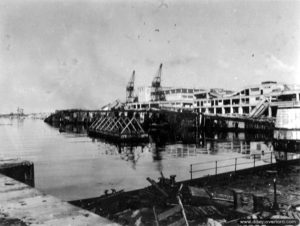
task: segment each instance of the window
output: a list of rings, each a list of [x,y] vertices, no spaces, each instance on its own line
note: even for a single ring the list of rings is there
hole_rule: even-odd
[[[207,95],[206,93],[200,93],[202,94],[197,94],[196,97],[198,99],[204,99],[208,96]]]
[[[226,114],[230,113],[230,109],[231,108],[228,107],[224,108],[225,112],[225,114]]]
[[[224,105],[230,105],[230,100],[226,99],[228,100],[224,100],[224,103],[223,101]]]
[[[257,149],[256,147],[257,150],[261,150],[261,144],[259,142],[257,145]]]
[[[287,95],[282,95],[278,96],[278,101],[295,101],[296,99],[296,94],[285,94]]]
[[[255,92],[259,91],[259,87],[255,87],[257,88],[251,88],[251,92]]]
[[[243,108],[243,113],[246,114],[250,113],[249,112],[249,107],[243,107],[242,110]]]
[[[238,99],[233,99],[232,102],[233,105],[238,105],[240,100]]]

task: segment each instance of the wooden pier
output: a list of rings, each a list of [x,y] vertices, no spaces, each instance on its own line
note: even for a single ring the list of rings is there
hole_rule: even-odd
[[[128,116],[123,115],[119,116],[114,114],[107,115],[102,115],[96,120],[92,123],[88,130],[88,134],[91,136],[97,136],[109,140],[116,142],[144,142],[148,141],[148,134],[144,130],[139,120],[136,115]]]
[[[256,131],[269,131],[273,132],[275,124],[275,118],[251,118],[247,116],[235,115],[218,115],[206,114],[202,114],[198,117],[200,117],[200,126],[205,129],[203,130],[210,131],[232,131],[236,132],[243,131],[247,132]]]
[[[88,128],[88,134],[93,137],[98,137],[113,142],[147,142],[149,135],[158,143],[171,142],[198,143],[203,138],[204,134],[209,137],[220,132],[247,132],[250,134],[256,134],[257,131],[263,131],[264,134],[272,135],[274,128],[274,118],[253,118],[241,115],[229,115],[207,114],[192,112],[179,112],[156,109],[141,110],[139,109],[131,110],[117,109],[108,111],[100,110],[82,110],[72,109],[58,111],[50,116],[44,121],[50,124],[62,126],[72,124],[74,125],[83,124]]]
[[[92,119],[93,119],[94,115],[99,114],[100,110],[93,110],[73,109],[67,109],[65,110],[58,110],[54,113],[47,117],[44,121],[50,124],[87,124],[91,123]]]

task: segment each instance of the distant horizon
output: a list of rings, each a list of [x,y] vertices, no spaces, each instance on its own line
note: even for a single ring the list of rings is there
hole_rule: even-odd
[[[240,0],[185,1],[177,0],[134,0],[130,1],[120,0],[104,0],[100,1],[86,0],[69,1],[59,0],[47,0],[43,1],[33,0],[1,0],[0,8],[0,112],[14,112],[19,105],[27,112],[50,112],[57,109],[72,108],[98,109],[116,99],[125,100],[126,86],[134,69],[136,73],[136,87],[150,85],[160,63],[163,63],[162,74],[162,86],[169,85],[173,87],[216,88],[234,90],[250,85],[270,80],[288,84],[300,84],[300,1],[270,0],[262,1]]]

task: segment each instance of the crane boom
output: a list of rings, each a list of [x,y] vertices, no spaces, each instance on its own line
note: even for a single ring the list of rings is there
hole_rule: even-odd
[[[135,97],[134,96],[134,88],[135,74],[135,70],[134,70],[130,79],[126,87],[126,102],[129,103],[134,102]]]
[[[165,101],[165,96],[161,86],[161,82],[162,68],[163,64],[161,63],[157,72],[152,82],[152,86],[151,99],[153,101]]]

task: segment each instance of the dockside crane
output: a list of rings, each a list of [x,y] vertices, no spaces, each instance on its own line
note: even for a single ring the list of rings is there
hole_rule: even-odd
[[[152,82],[151,100],[154,101],[165,101],[165,95],[163,91],[161,86],[161,82],[162,66],[164,64],[161,63],[157,72]]]
[[[126,87],[126,103],[131,103],[135,101],[134,90],[135,73],[135,70],[134,70],[130,79]]]

